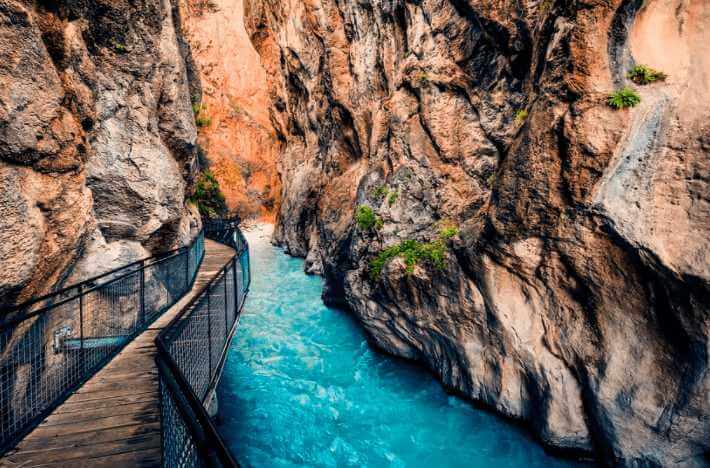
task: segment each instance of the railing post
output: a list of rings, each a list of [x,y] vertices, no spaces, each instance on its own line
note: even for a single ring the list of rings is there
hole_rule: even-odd
[[[142,329],[145,323],[145,261],[143,260],[140,264],[140,294],[139,329]]]
[[[82,378],[85,374],[86,370],[86,362],[84,350],[84,317],[83,308],[84,299],[83,286],[79,285],[78,289],[79,293],[79,298],[80,332],[80,356],[82,372]]]
[[[225,322],[225,344],[229,334],[228,311],[228,306],[227,308],[228,301],[227,296],[228,292],[227,283],[227,273],[228,269],[224,269],[224,290],[225,294],[224,301],[225,306],[224,310]]]
[[[210,298],[211,290],[211,286],[208,286],[206,290],[207,298],[207,308],[208,330],[208,352],[209,372],[210,380],[212,376],[212,355],[211,351],[212,347],[211,332],[211,302]]]
[[[190,248],[188,247],[185,251],[185,291],[189,290],[190,281],[189,268],[190,252]]]
[[[232,264],[233,273],[234,293],[234,302],[235,306],[234,315],[236,322],[237,315],[240,309],[239,298],[240,294],[239,294],[237,274],[236,264],[237,262],[235,257]]]
[[[249,287],[250,287],[252,276],[252,272],[250,262],[250,253],[247,248],[246,254],[247,252],[247,259],[249,274]]]

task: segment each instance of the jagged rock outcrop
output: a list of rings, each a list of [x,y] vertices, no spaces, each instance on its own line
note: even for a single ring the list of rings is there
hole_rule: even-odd
[[[189,49],[181,42],[179,13],[176,2],[168,0],[155,1],[95,0],[67,2],[0,0],[0,184],[3,188],[0,199],[0,306],[11,305],[66,283],[86,278],[139,258],[188,242],[199,220],[193,209],[185,205],[186,190],[193,178],[196,156],[196,132],[186,71]]]
[[[285,146],[278,165],[284,190],[274,238],[292,254],[306,257],[306,268],[326,278],[325,300],[349,306],[381,349],[423,362],[439,375],[446,386],[509,417],[526,421],[542,442],[551,448],[589,454],[611,466],[702,466],[710,449],[708,347],[710,324],[710,154],[709,59],[710,5],[702,0],[521,1],[451,0],[344,2],[333,0],[247,0],[246,17],[253,42],[266,69],[272,100],[272,120]],[[451,244],[442,271],[422,261],[409,274],[400,258],[388,262],[375,280],[368,262],[384,248],[408,239],[435,240],[441,221],[461,227]],[[634,63],[644,63],[667,72],[668,80],[639,88],[640,106],[616,112],[605,104],[608,93],[630,83],[625,74]],[[357,229],[352,212],[358,204],[370,205],[384,223],[379,231]]]

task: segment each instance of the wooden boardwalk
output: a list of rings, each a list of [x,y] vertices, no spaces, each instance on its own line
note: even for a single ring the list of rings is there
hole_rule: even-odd
[[[154,342],[157,335],[184,306],[203,289],[206,285],[235,254],[233,248],[205,239],[205,256],[192,290],[122,351],[60,406],[0,461],[0,467],[157,467],[161,465],[161,445],[158,375],[154,358],[156,353]]]

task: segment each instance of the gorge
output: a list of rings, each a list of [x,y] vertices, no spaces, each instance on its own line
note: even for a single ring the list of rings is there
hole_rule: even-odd
[[[526,426],[544,447],[558,454],[587,457],[609,466],[707,466],[710,449],[708,354],[710,319],[710,4],[704,0],[95,0],[0,0],[0,307],[7,307],[141,258],[189,243],[201,226],[196,191],[206,170],[219,182],[227,208],[243,217],[274,220],[273,242],[305,261],[305,272],[323,277],[325,303],[351,312],[377,349],[418,362],[436,375],[447,390]],[[609,97],[628,100],[615,108]]]

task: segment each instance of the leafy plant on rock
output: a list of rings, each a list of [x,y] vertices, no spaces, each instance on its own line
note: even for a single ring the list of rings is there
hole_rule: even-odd
[[[448,240],[458,235],[459,234],[459,230],[456,226],[449,225],[442,227],[439,232],[439,234],[440,238],[444,240]]]
[[[487,187],[490,189],[491,188],[493,188],[494,183],[495,185],[496,177],[496,173],[494,172],[495,173],[491,173],[486,180]]]
[[[370,194],[370,198],[375,201],[378,201],[387,196],[389,192],[388,188],[384,185],[380,185],[372,190]]]
[[[196,205],[202,216],[209,218],[216,218],[227,213],[227,208],[225,198],[220,188],[219,183],[212,172],[208,170],[204,170],[198,177],[192,195],[187,199]]]
[[[449,240],[458,234],[458,228],[451,226],[445,226],[440,231],[439,236],[436,240],[429,242],[422,242],[410,239],[391,246],[384,249],[370,262],[370,277],[374,280],[378,280],[386,264],[394,258],[403,258],[405,265],[405,270],[407,274],[413,273],[415,267],[422,262],[429,264],[439,270],[443,269],[445,265],[446,252]]]
[[[415,81],[420,86],[425,84],[429,82],[430,81],[429,76],[426,72],[422,71],[419,71],[415,76]]]
[[[115,52],[119,53],[120,54],[124,54],[128,52],[128,50],[125,44],[117,42],[114,42],[113,44]]]
[[[356,224],[361,231],[369,231],[382,229],[383,221],[381,217],[374,213],[371,207],[364,205],[359,205],[356,210],[355,217]]]
[[[627,75],[630,80],[639,85],[646,85],[658,81],[665,81],[667,75],[663,72],[642,64],[634,66]]]
[[[637,92],[631,88],[627,87],[616,91],[608,96],[607,101],[608,105],[618,110],[636,106],[641,102],[641,99]]]
[[[195,121],[196,125],[201,128],[207,127],[211,125],[211,118],[202,116],[199,116]]]
[[[207,110],[206,106],[205,106],[200,103],[194,103],[193,101],[192,108],[195,119],[195,123],[197,127],[202,128],[207,127],[211,125],[211,118],[206,114]]]

